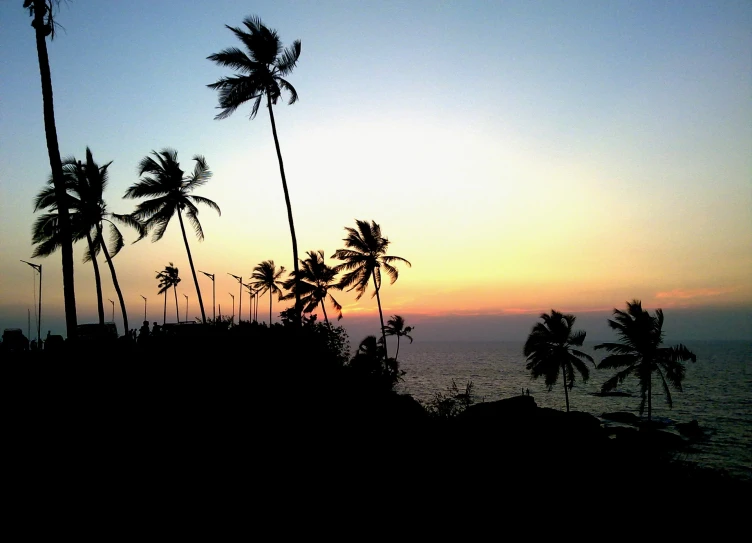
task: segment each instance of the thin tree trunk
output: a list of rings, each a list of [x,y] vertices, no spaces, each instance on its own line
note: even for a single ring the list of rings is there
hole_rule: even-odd
[[[176,309],[176,323],[179,323],[179,315],[178,300],[176,290],[176,285],[174,285],[173,288],[175,297]]]
[[[164,298],[163,315],[163,327],[166,323],[166,291],[167,290],[163,291]]]
[[[649,367],[648,382],[648,422],[650,423],[652,420],[652,368]]]
[[[272,292],[270,288],[269,292],[270,300],[270,311],[269,316],[270,314],[270,320],[269,325],[271,329],[272,317]]]
[[[188,242],[180,209],[178,209],[178,217],[187,253],[196,290],[201,312],[203,324],[206,324],[206,318],[201,293],[198,282]]]
[[[382,337],[384,349],[384,354],[385,360],[388,359],[387,346],[385,334],[385,328],[383,319],[383,315],[381,306],[380,299],[379,287],[376,280],[375,272],[376,271],[372,270],[372,275],[374,282],[380,319]]]
[[[98,264],[96,260],[94,244],[89,232],[87,232],[86,237],[88,244],[91,260],[94,270],[98,309],[99,324],[103,326],[105,322],[105,318],[103,304],[103,300],[101,284],[101,279]]]
[[[564,385],[566,404],[566,408],[567,414],[570,410],[567,385],[566,374],[564,365],[562,363],[562,371],[563,375]]]
[[[74,279],[73,245],[71,224],[70,220],[55,122],[54,113],[53,93],[48,53],[46,45],[45,26],[44,18],[48,9],[46,0],[34,0],[34,19],[32,25],[35,29],[36,43],[41,82],[43,103],[43,113],[47,148],[58,208],[59,224],[61,239],[61,247],[64,303],[66,322],[66,333],[68,339],[73,340],[77,337],[77,322]]]
[[[292,241],[295,285],[295,313],[297,324],[302,325],[301,315],[302,309],[300,297],[300,284],[297,241],[296,237],[290,200],[281,152],[277,134],[270,95],[267,92],[267,102],[273,133],[284,193]]]
[[[325,318],[325,322],[327,325],[328,327],[329,323],[328,318],[326,313],[324,300],[321,300],[321,304],[323,313]]]
[[[102,250],[111,273],[113,284],[117,294],[121,308],[124,324],[124,328],[127,332],[129,330],[129,326],[126,308],[122,292],[120,288],[115,269],[102,235],[101,225],[98,223],[96,227]]]
[[[395,355],[395,360],[399,359],[398,358],[398,354],[400,345],[400,335],[401,334],[397,333],[397,347]]]

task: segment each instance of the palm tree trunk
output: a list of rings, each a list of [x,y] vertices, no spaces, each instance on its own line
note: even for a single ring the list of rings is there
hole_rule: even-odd
[[[101,283],[101,279],[98,264],[96,260],[93,241],[89,232],[86,233],[86,234],[91,260],[94,270],[98,309],[99,323],[100,325],[104,325],[105,321]]]
[[[66,320],[66,333],[68,339],[75,339],[77,335],[77,322],[74,281],[73,243],[70,219],[57,136],[54,114],[53,92],[45,32],[46,27],[44,19],[48,8],[46,0],[34,0],[34,19],[32,25],[35,29],[36,43],[41,82],[43,103],[43,112],[46,141],[58,208],[62,262],[64,304]]]
[[[128,318],[123,296],[120,288],[115,269],[102,235],[101,225],[98,223],[96,228],[97,228],[98,235],[101,247],[112,276],[113,284],[117,294],[121,308],[124,324],[124,329],[127,333],[129,330]]]
[[[203,324],[206,324],[206,318],[201,293],[198,282],[188,242],[180,209],[178,209],[178,216],[185,245],[196,290],[201,312]]]
[[[272,293],[270,288],[269,292],[270,300],[270,314],[269,312],[270,320],[269,325],[271,329],[272,317]]]
[[[176,323],[179,323],[179,317],[178,300],[176,290],[176,285],[174,285],[173,288],[175,297],[176,309]]]
[[[566,374],[564,365],[562,363],[562,372],[563,376],[564,386],[566,404],[566,408],[567,414],[570,410],[567,385]]]
[[[329,323],[327,315],[325,308],[325,305],[324,300],[321,300],[321,304],[323,313],[325,318],[325,322],[328,327]]]
[[[163,293],[164,297],[163,314],[163,325],[167,324],[166,323],[166,291],[167,293],[166,289]]]
[[[397,347],[395,355],[395,360],[397,360],[398,356],[399,349],[400,345],[400,335],[401,334],[397,333]]]
[[[648,422],[650,423],[652,419],[652,367],[649,372],[648,379],[648,399],[647,397],[648,403]]]
[[[385,329],[382,310],[380,300],[379,288],[376,279],[375,272],[376,271],[372,270],[372,275],[374,283],[378,306],[380,319],[382,337],[384,349],[384,354],[385,360],[388,359],[387,346],[385,334]]]
[[[273,112],[270,95],[267,92],[267,102],[278,160],[284,193],[292,241],[295,284],[295,311],[296,321],[299,326],[302,325],[301,314],[302,309],[300,297],[300,284],[297,241],[295,231],[291,206],[284,168]]]

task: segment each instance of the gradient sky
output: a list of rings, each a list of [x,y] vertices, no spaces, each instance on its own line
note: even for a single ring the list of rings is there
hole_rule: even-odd
[[[61,155],[84,158],[87,144],[99,163],[112,162],[106,200],[111,211],[128,214],[138,203],[121,196],[137,180],[137,162],[152,151],[172,146],[187,171],[195,154],[204,155],[215,177],[196,193],[218,202],[222,217],[205,207],[200,214],[206,240],[189,239],[197,268],[217,274],[217,302],[228,315],[239,284],[227,273],[248,277],[256,264],[268,258],[292,270],[292,253],[283,192],[266,108],[249,122],[250,105],[223,121],[214,120],[218,95],[206,85],[232,73],[205,59],[208,55],[241,43],[223,25],[239,26],[246,15],[257,15],[287,43],[302,40],[301,61],[288,79],[298,90],[300,102],[275,108],[301,254],[319,248],[332,255],[356,219],[375,220],[391,242],[390,253],[411,260],[413,267],[400,266],[400,280],[382,290],[385,315],[401,314],[429,339],[477,338],[479,322],[518,322],[524,326],[484,326],[484,339],[523,339],[540,312],[554,310],[601,316],[635,298],[668,314],[692,313],[696,326],[674,331],[697,339],[697,315],[707,315],[711,337],[752,338],[752,3],[745,1],[348,2],[334,1],[185,2],[177,0],[112,2],[72,0],[60,3],[57,38],[48,43]],[[34,271],[18,260],[30,260],[33,199],[51,172],[44,137],[40,82],[33,30],[20,0],[0,1],[0,327],[26,327],[29,309],[34,323]],[[190,319],[200,313],[177,221],[157,244],[147,239],[131,246],[135,234],[123,229],[128,244],[114,260],[133,328],[143,319],[143,296],[147,296],[149,320],[163,320],[155,274],[171,261],[181,270],[180,315],[188,294]],[[43,258],[43,332],[64,333],[60,255]],[[83,244],[75,248],[78,322],[96,322],[96,299],[91,265],[82,263]],[[353,293],[334,293],[344,306],[343,326],[368,324],[367,333],[378,331],[376,304],[369,294],[356,303]],[[115,299],[116,322],[122,333],[117,297],[101,258],[106,318]],[[199,277],[206,307],[211,314],[211,280]],[[266,297],[258,312],[269,315]]]

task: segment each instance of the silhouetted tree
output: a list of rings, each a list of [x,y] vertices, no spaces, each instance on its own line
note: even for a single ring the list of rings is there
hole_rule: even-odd
[[[214,119],[223,119],[228,117],[241,105],[252,101],[251,119],[255,118],[263,98],[266,98],[284,193],[292,242],[294,271],[298,275],[298,250],[291,205],[282,156],[272,106],[276,104],[284,89],[290,96],[288,104],[294,104],[298,98],[296,90],[285,78],[292,72],[296,65],[301,51],[301,40],[295,40],[291,47],[283,48],[281,40],[276,31],[265,26],[258,17],[253,16],[244,18],[243,24],[247,30],[226,25],[245,46],[246,52],[234,47],[225,49],[207,58],[223,67],[230,68],[239,72],[230,77],[224,77],[207,87],[219,91],[219,107],[222,111]],[[299,324],[302,309],[300,297],[301,293],[299,287],[296,291],[296,313]]]
[[[662,347],[664,315],[661,309],[655,310],[655,316],[651,316],[648,311],[643,309],[639,300],[628,301],[626,311],[614,310],[614,318],[608,320],[609,327],[617,332],[620,342],[607,342],[596,345],[594,349],[605,349],[610,353],[596,366],[600,369],[624,368],[602,385],[603,393],[612,390],[632,374],[638,378],[641,391],[640,415],[643,414],[646,402],[648,407],[648,421],[652,420],[652,373],[658,373],[669,407],[673,406],[670,387],[681,392],[685,371],[684,361],[696,361],[696,355],[681,344],[673,347]]]
[[[387,238],[382,236],[380,226],[372,220],[370,226],[366,220],[356,220],[357,229],[346,227],[347,237],[343,239],[346,248],[337,250],[332,257],[344,261],[334,268],[335,273],[347,271],[338,284],[340,289],[354,290],[358,292],[356,300],[360,299],[367,289],[370,280],[373,279],[380,319],[382,340],[384,345],[384,356],[388,358],[386,344],[385,329],[380,299],[381,277],[381,267],[389,275],[391,285],[398,279],[398,269],[391,264],[397,262],[402,262],[411,267],[411,263],[402,257],[390,256],[385,254],[390,242]]]
[[[123,316],[125,330],[129,330],[127,311],[112,258],[124,247],[124,240],[122,234],[113,220],[121,224],[134,228],[139,234],[137,241],[145,235],[144,226],[131,215],[118,214],[109,212],[102,196],[108,185],[108,168],[111,162],[101,166],[96,163],[88,146],[86,152],[86,165],[72,157],[66,158],[63,165],[64,178],[68,208],[74,211],[73,237],[74,241],[86,238],[89,245],[84,255],[84,261],[96,262],[96,256],[101,248],[110,271]],[[38,244],[35,253],[40,255],[49,254],[58,246],[62,232],[57,228],[56,213],[52,212],[39,217],[34,226],[33,241]],[[47,188],[42,190],[35,199],[35,209],[49,209],[54,211],[59,209],[56,192],[52,187],[52,178]],[[103,223],[109,224],[110,247],[104,242]],[[98,296],[102,296],[100,286]]]
[[[532,378],[545,377],[545,382],[550,392],[557,381],[560,370],[563,378],[567,413],[570,409],[568,391],[574,387],[576,369],[586,383],[589,377],[589,370],[583,359],[594,363],[592,356],[572,347],[581,347],[587,334],[583,331],[574,331],[572,328],[576,319],[574,315],[561,313],[552,309],[550,314],[540,314],[542,322],[535,324],[524,346],[524,353],[528,361],[526,369],[530,371]]]
[[[363,383],[379,391],[391,391],[402,378],[405,372],[400,370],[396,359],[387,357],[384,345],[373,335],[369,335],[360,342],[358,349],[348,366]]]
[[[397,336],[397,349],[395,355],[395,359],[397,359],[400,345],[400,337],[407,337],[412,344],[413,339],[409,334],[413,331],[414,327],[410,326],[405,326],[405,322],[403,317],[398,315],[393,315],[387,322],[385,329],[385,336]]]
[[[72,229],[65,194],[65,185],[55,123],[53,95],[48,53],[46,43],[47,35],[52,40],[55,34],[54,7],[60,3],[52,0],[24,0],[23,6],[33,18],[31,26],[35,29],[36,43],[42,90],[44,125],[50,165],[58,203],[58,227],[61,233],[60,244],[62,258],[63,290],[67,338],[74,339],[77,334],[77,324],[74,279],[73,244]]]
[[[165,312],[163,320],[164,325],[166,321],[166,293],[169,288],[173,288],[175,297],[176,311],[176,322],[180,323],[179,316],[178,300],[177,298],[176,287],[181,281],[178,268],[174,266],[171,261],[161,272],[157,272],[156,279],[159,280],[158,286],[159,286],[158,294],[165,294]]]
[[[285,271],[284,265],[277,269],[273,260],[266,260],[257,265],[254,269],[251,277],[258,296],[268,292],[270,298],[269,323],[270,327],[272,323],[272,294],[277,294],[280,300],[282,296],[282,289],[283,285],[281,278]]]
[[[182,215],[183,210],[199,241],[204,240],[204,233],[198,218],[199,211],[195,204],[207,205],[221,215],[221,210],[215,202],[207,198],[190,194],[194,190],[202,186],[208,182],[212,174],[203,156],[196,155],[192,158],[196,163],[192,174],[185,177],[177,158],[177,151],[167,148],[159,152],[152,151],[154,157],[148,156],[144,157],[139,164],[138,171],[141,180],[127,189],[124,198],[152,198],[139,204],[132,215],[143,222],[147,230],[154,230],[152,241],[156,242],[162,238],[172,217],[177,214],[199,302],[203,324],[207,323],[203,302],[185,229]]]
[[[283,282],[283,287],[290,292],[279,299],[284,300],[296,298],[296,290],[300,288],[299,298],[303,306],[303,313],[311,313],[320,303],[326,324],[329,324],[328,317],[325,306],[326,299],[338,314],[338,320],[342,319],[342,307],[336,299],[328,292],[330,288],[339,288],[335,283],[337,272],[325,263],[323,250],[317,251],[307,251],[308,258],[301,260],[301,265],[298,271],[291,272],[289,278]],[[296,274],[301,276],[298,282]]]

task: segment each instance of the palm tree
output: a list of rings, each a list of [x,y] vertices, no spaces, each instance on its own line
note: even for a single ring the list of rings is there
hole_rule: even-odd
[[[395,355],[395,359],[397,359],[399,350],[400,341],[400,337],[407,337],[412,344],[413,338],[409,335],[415,328],[411,326],[405,326],[405,322],[403,317],[399,315],[394,315],[387,322],[385,329],[385,336],[397,336],[397,349]]]
[[[328,292],[329,288],[340,288],[334,283],[337,274],[334,269],[326,264],[323,250],[307,252],[308,258],[301,260],[301,267],[297,273],[301,276],[298,278],[294,270],[289,277],[282,285],[290,292],[279,299],[284,300],[290,299],[296,296],[298,287],[300,289],[299,298],[303,306],[302,312],[307,313],[314,311],[320,303],[327,326],[329,323],[325,303],[327,299],[338,314],[338,320],[342,319],[342,305]]]
[[[143,225],[131,215],[118,214],[109,212],[103,198],[103,194],[108,184],[108,168],[112,162],[100,166],[94,161],[91,151],[87,146],[86,153],[86,165],[72,157],[64,159],[63,169],[68,207],[73,210],[74,224],[72,239],[76,241],[85,238],[89,244],[84,256],[84,261],[90,260],[96,265],[96,256],[101,249],[108,265],[119,301],[124,322],[124,329],[129,331],[127,312],[123,296],[112,259],[124,246],[123,236],[114,221],[133,228],[139,232],[139,240],[146,234]],[[56,213],[48,213],[38,218],[34,225],[33,241],[38,244],[35,253],[41,256],[52,252],[59,244],[62,234],[58,227]],[[49,180],[48,187],[40,192],[35,200],[35,210],[41,209],[60,210],[56,191],[52,188],[53,180]],[[110,248],[104,241],[103,223],[109,223]],[[99,284],[98,300],[101,307],[101,283],[98,278],[98,266],[95,265],[95,279]]]
[[[253,281],[252,283],[257,290],[257,295],[260,296],[269,291],[270,303],[269,324],[271,327],[272,319],[272,294],[277,294],[280,300],[282,299],[282,291],[280,287],[284,287],[280,278],[286,272],[284,265],[277,269],[273,260],[266,260],[257,265],[254,269],[251,277]]]
[[[295,40],[291,47],[284,48],[276,31],[265,26],[258,17],[253,16],[244,18],[243,23],[247,31],[237,27],[226,26],[245,46],[246,52],[234,47],[225,49],[206,58],[223,67],[230,68],[239,72],[231,77],[224,77],[207,87],[218,91],[220,112],[214,118],[218,120],[228,118],[239,107],[248,102],[253,102],[250,119],[254,119],[265,96],[268,109],[281,177],[292,241],[294,270],[296,282],[299,276],[297,242],[290,199],[272,106],[276,104],[283,90],[289,93],[288,105],[295,103],[298,98],[296,90],[285,78],[292,72],[296,65],[301,51],[301,40]],[[302,293],[300,288],[295,288],[296,299],[295,312],[297,322],[301,322],[300,315],[302,308],[300,297]]]
[[[165,294],[165,308],[163,320],[164,325],[166,321],[166,292],[172,287],[174,291],[176,307],[176,322],[180,323],[179,319],[178,302],[176,288],[181,281],[178,268],[174,266],[172,262],[162,271],[157,273],[156,277],[159,281],[159,289],[158,294]]]
[[[77,321],[74,282],[73,237],[67,202],[65,196],[65,184],[55,124],[53,94],[48,53],[46,43],[47,35],[52,40],[55,34],[54,7],[58,2],[51,0],[24,0],[23,6],[33,18],[32,26],[35,30],[36,44],[41,81],[43,104],[43,114],[48,154],[58,205],[58,228],[60,232],[59,245],[61,249],[62,261],[64,306],[66,318],[66,331],[68,339],[75,339],[77,332]]]
[[[609,327],[615,330],[620,340],[618,343],[609,342],[596,345],[595,349],[605,349],[611,354],[605,357],[598,365],[598,369],[624,368],[602,385],[603,393],[612,390],[632,374],[638,378],[641,391],[640,416],[644,413],[645,403],[648,408],[648,422],[652,419],[652,373],[658,373],[665,394],[668,406],[673,407],[670,387],[678,391],[682,390],[681,384],[685,376],[685,367],[681,362],[690,361],[695,362],[697,357],[682,344],[672,347],[662,347],[664,315],[661,309],[655,310],[655,316],[651,316],[648,311],[643,309],[639,300],[628,301],[626,311],[613,310],[614,318],[608,320]]]
[[[579,372],[584,383],[589,379],[589,370],[583,360],[587,360],[594,364],[593,357],[573,347],[581,347],[587,334],[583,331],[573,331],[573,327],[576,317],[570,314],[563,314],[552,309],[550,314],[540,314],[541,322],[535,324],[524,346],[524,353],[528,361],[526,369],[530,371],[532,378],[545,377],[545,382],[550,392],[557,381],[560,370],[563,378],[567,412],[570,411],[568,391],[573,388],[575,379],[575,369]]]
[[[374,286],[379,312],[384,350],[384,356],[387,356],[385,329],[380,299],[381,277],[381,267],[389,275],[392,285],[398,278],[398,269],[391,264],[397,262],[402,262],[411,267],[411,263],[402,257],[390,256],[385,254],[390,242],[387,238],[382,236],[380,226],[372,220],[370,226],[366,220],[356,220],[357,229],[346,227],[347,237],[343,239],[346,249],[338,249],[331,257],[345,261],[334,268],[335,272],[348,271],[342,278],[338,285],[340,289],[355,290],[359,293],[355,300],[359,300],[366,291],[370,280],[373,279]]]
[[[199,211],[195,204],[207,205],[221,215],[221,210],[215,202],[207,198],[190,194],[193,190],[206,184],[212,175],[203,156],[197,155],[192,158],[196,163],[192,174],[185,177],[177,158],[177,151],[166,148],[159,152],[152,151],[153,157],[146,155],[139,164],[138,171],[141,179],[126,190],[124,198],[151,198],[140,203],[132,215],[143,222],[147,230],[154,229],[152,242],[159,241],[163,236],[172,217],[177,214],[199,302],[203,323],[206,324],[206,315],[182,216],[184,211],[200,242],[204,239],[204,233],[198,218]]]

